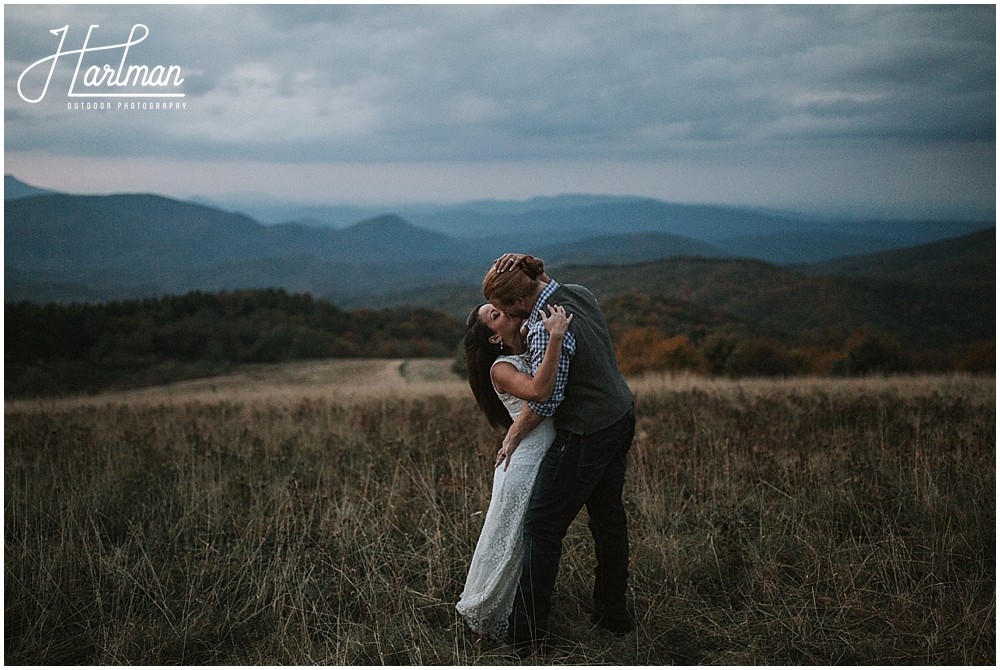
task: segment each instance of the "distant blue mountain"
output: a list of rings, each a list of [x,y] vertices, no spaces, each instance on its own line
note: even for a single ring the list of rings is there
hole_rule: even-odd
[[[324,261],[347,260],[355,262],[396,260],[406,262],[469,257],[470,245],[436,232],[421,229],[394,215],[382,216],[342,229],[291,224],[266,226],[246,216],[154,195],[71,196],[59,194],[5,202],[4,246],[6,264],[25,269],[48,270],[88,270],[105,267],[145,274],[161,271],[176,271],[224,263],[251,261],[264,258],[308,254]],[[476,262],[482,262],[487,253],[474,254]]]
[[[722,254],[740,257],[763,259],[776,264],[797,264],[818,262],[832,258],[862,255],[895,248],[905,241],[900,239],[893,240],[875,236],[822,230],[794,231],[724,239],[717,242]]]
[[[40,195],[45,195],[53,192],[38,188],[25,183],[17,179],[11,175],[4,175],[4,201]]]
[[[379,215],[385,212],[385,207],[365,207],[346,205],[312,205],[268,199],[257,196],[248,196],[244,198],[232,197],[222,199],[192,198],[190,202],[209,207],[242,213],[264,224],[301,223],[315,227],[327,227],[342,228]]]
[[[887,279],[896,281],[953,286],[970,286],[995,290],[996,274],[996,231],[994,227],[959,237],[921,245],[911,246],[867,255],[846,257],[807,265],[796,265],[791,268],[803,274],[816,276],[833,275]]]
[[[466,208],[415,207],[406,215],[382,213],[338,227],[307,222],[264,224],[245,214],[149,194],[86,196],[37,194],[5,200],[4,248],[5,300],[32,299],[60,300],[138,297],[191,290],[278,287],[338,298],[448,284],[477,284],[492,260],[506,251],[521,251],[542,257],[550,268],[565,265],[618,265],[677,257],[746,257],[782,263],[813,263],[954,237],[989,226],[975,223],[848,222],[837,227],[777,214],[717,207],[674,205],[650,199],[585,196],[534,199],[516,206],[483,201]],[[8,177],[11,194],[33,188]]]
[[[707,257],[725,257],[729,255],[720,248],[688,238],[663,233],[649,232],[618,235],[600,236],[583,240],[539,247],[534,253],[545,260],[546,264],[552,267],[563,265],[613,264],[617,265],[649,261],[682,256]]]
[[[657,233],[708,243],[721,255],[751,257],[778,263],[811,263],[843,256],[864,254],[952,238],[994,226],[994,221],[926,221],[833,219],[771,209],[671,203],[644,197],[573,194],[532,198],[528,200],[478,200],[449,205],[416,204],[395,206],[390,210],[420,228],[463,239],[503,241],[510,248],[532,251],[555,245],[617,235]],[[343,228],[385,212],[376,208],[344,206],[298,205],[257,200],[242,204],[232,201],[224,207],[244,212],[266,223],[297,222],[314,227]]]
[[[675,204],[647,198],[595,197],[567,196],[563,199],[536,199],[514,206],[501,203],[488,207],[480,203],[468,203],[440,211],[408,214],[407,218],[419,226],[461,237],[515,236],[532,246],[581,240],[597,236],[655,232],[684,237],[714,245],[730,255],[754,257],[778,263],[813,262],[845,255],[869,253],[904,246],[926,243],[967,234],[994,225],[993,221],[833,221],[762,210],[716,206]]]
[[[394,215],[382,215],[342,229],[294,224],[264,225],[244,215],[148,194],[100,196],[76,196],[57,194],[6,201],[4,231],[5,301],[27,299],[61,300],[138,297],[197,290],[280,287],[328,296],[414,287],[447,279],[475,282],[501,250],[460,240],[417,227]]]
[[[464,202],[458,207],[466,211],[491,216],[499,216],[522,215],[530,212],[577,208],[597,205],[620,204],[644,199],[628,196],[617,196],[578,194],[565,194],[554,196],[537,196],[524,201],[490,199]]]

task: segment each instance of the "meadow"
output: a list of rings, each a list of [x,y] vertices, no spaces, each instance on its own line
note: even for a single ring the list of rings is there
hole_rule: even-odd
[[[879,377],[860,379],[727,380],[665,375],[629,379],[637,397],[638,432],[631,453],[625,493],[631,536],[630,600],[637,630],[618,638],[592,626],[586,616],[594,557],[583,512],[567,535],[554,603],[552,652],[524,660],[501,655],[466,629],[454,610],[490,496],[492,461],[501,436],[487,427],[466,386],[448,371],[451,360],[342,360],[242,368],[227,376],[135,392],[4,403],[5,664],[613,664],[957,664],[994,665],[995,633],[995,378],[963,375]]]

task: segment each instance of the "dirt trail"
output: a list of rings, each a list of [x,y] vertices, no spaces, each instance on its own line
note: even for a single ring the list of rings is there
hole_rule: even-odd
[[[37,406],[96,405],[127,403],[155,404],[195,402],[291,400],[307,397],[332,399],[344,401],[382,396],[416,397],[435,394],[454,395],[469,393],[467,384],[450,371],[451,359],[336,359],[269,365],[251,365],[221,376],[175,383],[151,388],[53,400],[25,400],[5,403],[5,411],[15,411]]]

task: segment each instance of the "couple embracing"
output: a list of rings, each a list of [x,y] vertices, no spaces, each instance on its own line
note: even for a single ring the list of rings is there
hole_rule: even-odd
[[[519,254],[506,254],[494,263],[483,282],[486,303],[469,314],[465,340],[466,361],[473,394],[492,425],[508,429],[497,456],[491,501],[457,610],[476,633],[499,640],[519,652],[544,649],[563,536],[581,508],[586,505],[596,556],[592,622],[620,635],[633,629],[625,601],[628,571],[628,537],[622,496],[627,456],[636,429],[632,393],[619,372],[607,323],[594,295],[581,285],[561,285],[546,274],[541,260]]]

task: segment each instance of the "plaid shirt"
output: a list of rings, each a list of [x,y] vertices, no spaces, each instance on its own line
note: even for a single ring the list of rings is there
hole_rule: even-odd
[[[551,280],[540,295],[525,325],[528,329],[527,344],[531,359],[532,374],[536,373],[540,367],[550,340],[550,335],[541,320],[540,315],[551,296],[560,285],[555,280]],[[576,347],[575,337],[569,329],[564,335],[561,353],[559,358],[555,385],[549,400],[544,402],[530,402],[529,406],[539,415],[548,417],[553,415],[565,396],[565,389],[568,379],[570,362],[575,353]]]

